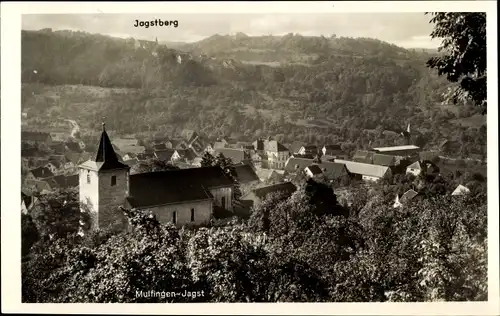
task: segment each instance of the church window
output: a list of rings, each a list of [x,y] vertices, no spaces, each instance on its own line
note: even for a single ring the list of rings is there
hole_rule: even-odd
[[[175,210],[172,215],[172,220],[173,224],[176,224],[177,222],[177,215]]]
[[[91,182],[90,173],[87,173],[87,183],[90,184]]]
[[[193,207],[191,210],[191,222],[194,222],[195,221],[194,216],[195,211]]]
[[[116,176],[113,175],[111,178],[111,186],[115,186],[116,184]]]

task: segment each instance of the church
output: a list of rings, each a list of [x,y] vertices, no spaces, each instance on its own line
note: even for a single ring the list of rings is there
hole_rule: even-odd
[[[134,174],[130,175],[130,167],[119,161],[103,123],[103,128],[97,152],[93,158],[79,165],[79,198],[81,206],[93,214],[93,226],[98,228],[115,227],[126,225],[126,220],[119,207],[137,210],[152,211],[161,223],[171,222],[177,226],[187,225],[200,225],[209,222],[213,215],[214,206],[232,211],[232,202],[234,183],[219,167],[206,167]]]

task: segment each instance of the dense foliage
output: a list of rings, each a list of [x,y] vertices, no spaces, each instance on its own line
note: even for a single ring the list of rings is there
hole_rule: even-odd
[[[487,82],[486,63],[487,65],[486,24],[486,13],[482,12],[450,12],[448,13],[434,13],[431,22],[435,24],[435,28],[431,35],[434,38],[439,38],[443,39],[440,50],[444,52],[442,56],[431,58],[427,63],[429,67],[436,68],[441,76],[445,74],[448,80],[452,82],[460,82],[456,89],[452,89],[448,97],[455,102],[462,101],[471,100],[485,111],[487,104],[487,93],[486,89]]]
[[[487,210],[484,186],[474,194],[462,197],[450,197],[450,191],[437,190],[395,209],[390,201],[383,200],[391,189],[394,193],[416,179],[408,179],[395,183],[382,183],[369,189],[362,187],[350,190],[350,200],[364,206],[340,204],[332,189],[326,185],[312,181],[302,183],[291,197],[271,196],[255,208],[248,221],[190,229],[159,223],[152,214],[125,210],[124,216],[128,217],[130,230],[118,234],[102,231],[87,232],[83,237],[73,234],[58,238],[44,238],[53,231],[43,227],[52,223],[46,220],[39,228],[40,237],[33,233],[33,229],[23,229],[23,244],[33,244],[30,250],[23,254],[23,302],[253,302],[322,301],[345,302],[380,301],[440,301],[485,300],[487,296]],[[180,294],[176,297],[137,295],[141,291],[190,293],[189,297]],[[59,196],[55,195],[46,198],[56,203]],[[68,218],[60,226],[71,225],[72,219]],[[453,186],[445,180],[446,188]]]

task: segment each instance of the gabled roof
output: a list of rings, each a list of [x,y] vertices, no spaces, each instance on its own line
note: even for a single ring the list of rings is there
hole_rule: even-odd
[[[311,165],[305,168],[305,169],[310,171],[313,175],[318,175],[322,174],[322,170],[321,169],[318,165],[314,164],[315,165]]]
[[[139,153],[138,155],[137,153],[136,159],[139,161],[143,161],[154,158],[154,153]]]
[[[220,187],[231,187],[235,184],[226,176],[221,168],[217,167],[202,167],[198,168],[181,169],[157,172],[152,172],[130,175],[130,197],[126,198],[132,207],[143,207],[197,200],[203,200],[213,198],[207,190]]]
[[[470,191],[467,187],[466,187],[460,184],[461,185],[458,185],[456,189],[453,191],[451,195],[454,196],[460,195],[464,195],[471,192]]]
[[[259,181],[259,178],[255,172],[250,165],[243,164],[234,166],[238,181],[243,184],[246,183],[257,181]]]
[[[387,166],[391,166],[395,164],[395,156],[380,154],[377,153],[373,155],[373,164],[378,165]]]
[[[300,148],[302,149],[303,147],[305,151],[308,152],[316,152],[318,151],[318,147],[315,145],[305,145]]]
[[[357,174],[362,175],[381,178],[381,177],[385,176],[389,169],[389,167],[371,164],[362,163],[344,160],[336,159],[335,162],[344,164],[349,172],[353,174]]]
[[[417,161],[413,163],[408,166],[407,169],[410,168],[408,169],[413,169],[422,170],[422,167],[419,161]]]
[[[341,146],[341,145],[336,144],[333,144],[329,145],[324,145],[322,148],[326,149],[326,151],[330,151],[328,150],[335,151],[342,151]]]
[[[279,142],[274,140],[269,140],[271,141],[265,141],[264,144],[265,151],[278,152],[284,152],[289,150],[283,145]]]
[[[170,161],[172,156],[175,152],[175,150],[173,149],[166,149],[164,150],[159,150],[154,152],[155,157],[160,160],[165,161]]]
[[[191,161],[198,156],[196,154],[191,147],[186,149],[177,149],[176,151],[177,153],[180,157],[189,161]]]
[[[153,145],[153,149],[154,151],[158,151],[167,149],[165,144],[163,143],[159,143],[161,144],[157,144]]]
[[[411,188],[410,190],[406,191],[402,196],[400,200],[401,202],[408,201],[412,199],[419,194]]]
[[[232,160],[233,164],[238,164],[244,160],[249,158],[246,153],[243,149],[223,148],[216,148],[218,149],[214,149],[214,156],[216,157],[220,154],[221,154],[226,158],[228,158]]]
[[[291,173],[295,173],[295,172],[304,170],[306,167],[314,163],[313,159],[297,158],[293,157],[295,158],[289,158],[286,163],[284,168],[287,172]]]
[[[220,141],[216,141],[213,145],[212,148],[215,149],[224,148],[226,147],[226,143]]]
[[[39,167],[31,170],[30,171],[36,179],[37,178],[41,179],[48,178],[54,176],[54,174],[48,168],[44,167]]]
[[[289,182],[284,182],[282,183],[276,184],[259,188],[257,189],[252,190],[252,191],[255,195],[256,196],[261,199],[265,199],[269,194],[274,193],[282,193],[288,195],[286,196],[291,196],[296,190],[297,189],[295,185],[293,183]]]
[[[339,178],[347,174],[348,172],[347,168],[346,168],[345,164],[334,162],[329,161],[325,161],[318,165],[322,170],[327,179],[331,179],[330,180]]]
[[[290,152],[293,153],[297,153],[301,148],[304,144],[303,143],[298,141],[294,141],[290,146]]]

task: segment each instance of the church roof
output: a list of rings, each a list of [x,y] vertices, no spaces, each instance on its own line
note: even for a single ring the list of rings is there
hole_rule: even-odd
[[[98,149],[94,159],[88,160],[80,166],[100,171],[104,170],[123,169],[129,169],[129,166],[120,162],[116,154],[112,144],[107,134],[103,123],[103,129],[99,143]]]
[[[210,189],[233,186],[233,182],[226,176],[221,168],[217,167],[203,167],[197,168],[181,169],[157,172],[152,172],[130,175],[130,194],[127,201],[131,207],[141,208],[169,204],[179,203],[188,201],[203,200],[211,199]]]

